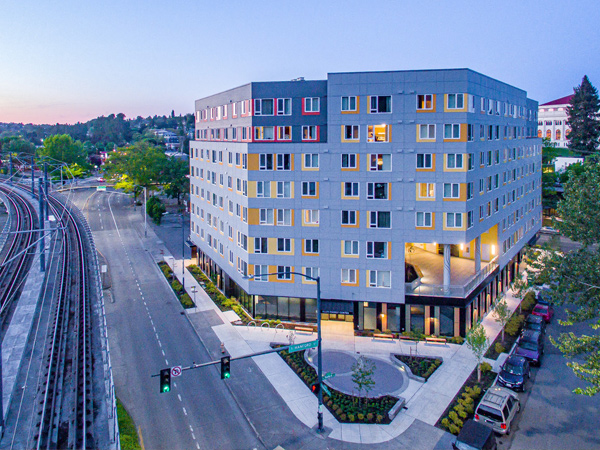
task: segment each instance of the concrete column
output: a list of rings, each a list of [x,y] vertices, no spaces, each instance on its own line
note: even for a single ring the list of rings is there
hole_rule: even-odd
[[[481,237],[477,236],[475,240],[474,250],[475,266],[475,274],[477,274],[481,269]]]
[[[444,287],[450,286],[451,282],[451,244],[443,244],[444,266],[443,279],[443,283]]]

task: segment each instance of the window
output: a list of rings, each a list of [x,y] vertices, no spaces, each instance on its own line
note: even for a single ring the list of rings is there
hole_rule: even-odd
[[[313,98],[305,98],[304,100],[304,104],[305,106],[304,111],[308,113],[312,112],[313,113],[318,113],[320,109],[320,101],[319,97],[315,97]]]
[[[259,170],[273,170],[273,154],[259,154]]]
[[[274,221],[274,218],[273,209],[267,209],[263,208],[259,210],[259,223],[262,225],[273,225]]]
[[[444,187],[443,196],[445,198],[459,198],[460,194],[459,184],[457,183],[444,183]]]
[[[317,239],[306,239],[304,242],[304,249],[305,253],[309,253],[318,254],[319,252],[319,240]]]
[[[376,242],[368,241],[367,245],[366,258],[388,259],[388,242]]]
[[[417,169],[431,169],[432,167],[432,154],[417,154],[416,156],[417,160],[416,165]]]
[[[307,196],[314,197],[317,195],[316,192],[316,182],[302,182],[302,196]]]
[[[388,192],[388,183],[375,183],[371,182],[367,184],[367,199],[382,199],[387,200],[389,199]]]
[[[468,182],[467,185],[467,200],[469,200],[473,198],[474,194],[474,186],[473,182]]]
[[[342,154],[341,157],[341,165],[342,169],[346,169],[355,168],[357,167],[357,155],[355,154]]]
[[[319,168],[319,155],[317,154],[304,154],[304,167],[307,168]]]
[[[277,270],[278,274],[277,275],[277,279],[282,280],[291,280],[291,278],[292,274],[290,272],[292,271],[290,266],[277,266]]]
[[[344,225],[356,225],[357,223],[357,211],[353,210],[342,210],[341,213],[341,224]]]
[[[449,228],[462,228],[462,213],[447,213],[446,216],[446,227]]]
[[[344,240],[342,244],[343,248],[343,251],[344,255],[351,255],[355,256],[359,255],[359,242],[355,240]]]
[[[367,129],[368,131],[367,142],[389,142],[389,135],[390,125],[368,125]]]
[[[317,267],[306,267],[304,272],[307,276],[315,278],[319,277],[320,271],[321,270]]]
[[[435,124],[420,124],[419,127],[419,139],[424,140],[428,139],[433,140],[435,140],[435,128],[436,128]]]
[[[447,108],[450,109],[463,109],[464,107],[464,94],[448,94],[447,99]]]
[[[271,196],[271,186],[270,181],[258,181],[257,184],[257,197],[266,198],[270,198]]]
[[[342,283],[355,284],[356,282],[356,269],[342,269],[341,272],[341,281]]]
[[[460,125],[458,124],[445,124],[444,127],[444,139],[460,139]]]
[[[277,154],[277,170],[282,170],[287,171],[291,170],[291,159],[292,155],[290,154]]]
[[[417,95],[417,110],[433,110],[434,107],[433,102],[433,95],[431,94],[423,94],[421,95]]]
[[[369,171],[391,171],[391,154],[369,154]]]
[[[369,228],[391,228],[391,213],[388,211],[370,211],[369,214],[370,219],[369,224]]]
[[[291,224],[292,210],[288,209],[277,209],[277,225],[290,226],[291,226]]]
[[[369,287],[388,288],[391,286],[391,271],[369,270]]]
[[[353,111],[351,112],[357,111],[357,97],[355,96],[342,96],[341,99],[341,111],[348,112]]]
[[[319,224],[319,210],[303,210],[303,216],[305,225],[306,224]]]
[[[291,140],[291,126],[279,126],[278,129],[278,140]]]
[[[317,140],[317,126],[302,126],[302,140]]]
[[[254,252],[257,253],[268,253],[268,238],[262,237],[255,237],[254,240]]]
[[[344,196],[349,197],[358,197],[359,195],[359,183],[357,182],[345,182],[344,185]]]
[[[467,127],[467,141],[472,142],[470,141],[474,141],[474,125],[470,124],[468,124]]]
[[[281,99],[277,99],[277,115],[291,115],[291,99],[289,98],[279,98]]]
[[[254,99],[254,115],[274,115],[274,103],[273,99]]]
[[[264,282],[268,281],[268,277],[266,276],[269,272],[268,271],[268,265],[255,265],[255,272],[254,279],[255,281]]]
[[[433,183],[419,183],[417,184],[418,194],[419,198],[435,198],[435,184]]]
[[[391,113],[392,109],[391,108],[391,96],[370,96],[370,104],[369,111],[371,114],[376,113]]]
[[[280,252],[291,252],[291,239],[287,238],[278,238],[277,241],[277,251]]]
[[[359,140],[359,126],[357,125],[344,125],[344,140]]]
[[[291,198],[291,182],[285,181],[278,181],[277,184],[277,198]]]
[[[429,212],[417,212],[416,217],[416,226],[421,227],[431,227],[431,213]]]
[[[448,154],[447,157],[447,168],[452,169],[462,169],[463,167],[463,154]]]
[[[467,228],[472,228],[474,224],[474,220],[473,215],[474,217],[473,211],[468,211],[467,216]]]

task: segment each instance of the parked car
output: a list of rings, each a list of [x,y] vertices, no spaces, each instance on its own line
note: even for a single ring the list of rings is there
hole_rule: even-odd
[[[541,364],[542,357],[544,350],[543,337],[540,333],[530,330],[526,330],[519,338],[511,355],[521,356],[527,359],[530,364],[538,366]]]
[[[494,432],[491,428],[473,420],[471,419],[465,422],[456,440],[452,445],[454,450],[497,450],[497,442]]]
[[[526,319],[523,326],[522,334],[527,330],[531,330],[539,333],[545,336],[546,327],[546,323],[543,317],[537,315],[529,314]]]
[[[526,358],[514,355],[510,355],[501,367],[496,384],[512,389],[513,390],[524,391],[525,385],[530,375],[530,370],[529,363]]]
[[[97,182],[104,182],[106,181],[105,178],[101,177],[98,177],[97,180]]]
[[[540,231],[543,234],[559,235],[559,231],[556,229],[551,227],[543,226]]]
[[[544,305],[540,303],[539,303],[537,304],[536,304],[531,314],[541,316],[544,320],[546,323],[550,322],[553,316],[553,308],[550,304]]]
[[[480,422],[490,427],[496,432],[500,434],[509,434],[511,429],[511,423],[520,409],[520,402],[517,394],[511,390],[498,386],[493,386],[489,388],[476,408],[474,417],[475,421]]]

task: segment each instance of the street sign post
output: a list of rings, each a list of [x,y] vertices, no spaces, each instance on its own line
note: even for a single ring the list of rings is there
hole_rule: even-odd
[[[171,368],[171,376],[173,377],[177,377],[181,376],[182,372],[182,367],[180,366],[175,366]]]
[[[318,340],[314,340],[316,341],[311,341],[299,344],[290,345],[288,350],[290,353],[317,347],[318,345]]]
[[[325,384],[322,384],[322,388],[325,393],[327,393],[327,395],[331,397],[332,394],[331,393]]]
[[[328,372],[324,374],[322,378],[324,379],[322,380],[324,380],[335,377],[336,374],[331,372]]]

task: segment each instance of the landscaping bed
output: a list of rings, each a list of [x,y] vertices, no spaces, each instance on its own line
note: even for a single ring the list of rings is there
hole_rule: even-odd
[[[481,374],[481,382],[477,383],[477,368],[475,368],[458,393],[438,421],[435,426],[456,435],[459,433],[464,423],[474,415],[474,410],[482,396],[495,380],[496,374],[491,371],[491,367],[487,364]]]
[[[418,341],[425,341],[426,337],[441,338],[445,338],[447,342],[460,345],[464,342],[464,338],[458,336],[454,337],[450,337],[431,335],[427,335],[422,333],[410,331],[405,331],[401,333],[393,332],[389,330],[383,330],[383,332],[377,329],[374,330],[359,330],[355,331],[355,336],[360,336],[371,337],[377,334],[384,334],[389,335],[395,339],[399,339],[401,335],[402,336],[407,337],[413,340]]]
[[[496,360],[501,353],[510,351],[520,334],[527,314],[532,310],[535,305],[535,294],[530,291],[524,297],[521,303],[521,306],[514,311],[511,317],[505,326],[504,341],[502,339],[502,333],[499,333],[494,341],[487,350],[484,357]]]
[[[388,413],[399,399],[388,395],[376,398],[368,398],[365,404],[365,399],[342,393],[330,387],[328,387],[332,395],[330,397],[323,391],[323,403],[339,422],[346,423],[367,423],[388,424],[391,422]],[[315,369],[307,363],[304,357],[304,351],[290,353],[282,350],[279,354],[289,366],[293,369],[309,388],[317,381],[317,374]]]
[[[427,380],[443,362],[441,359],[428,357],[394,354],[393,356],[400,361],[408,366],[412,374],[423,378]]]
[[[185,291],[183,287],[176,278],[173,273],[173,272],[167,263],[162,261],[158,263],[161,270],[183,307],[187,309],[195,307],[194,303],[190,297]]]

